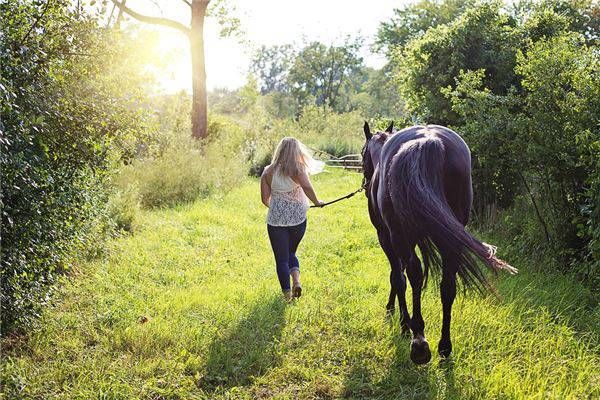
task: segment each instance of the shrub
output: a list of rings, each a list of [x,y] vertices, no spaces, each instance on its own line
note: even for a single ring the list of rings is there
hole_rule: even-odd
[[[345,154],[359,152],[364,143],[364,137],[362,133],[362,126],[364,122],[364,118],[357,111],[340,114],[335,113],[328,109],[314,106],[306,106],[303,110],[301,116],[298,121],[299,138],[309,146],[314,148],[323,149],[327,146],[339,155],[345,151]]]
[[[216,193],[224,193],[242,180],[247,173],[250,142],[240,127],[225,117],[212,115],[209,121],[208,139],[200,141],[190,138],[187,131],[167,134],[163,142],[163,149],[153,157],[138,159],[122,167],[115,179],[117,193],[114,202],[126,202],[125,206],[135,209],[134,204],[137,200],[142,207],[149,208],[174,205],[190,201]],[[113,214],[126,225],[131,217],[127,212]],[[127,193],[133,198],[118,198]]]
[[[494,95],[483,83],[483,71],[462,72],[457,79],[456,91],[446,91],[452,101],[454,109],[467,122],[460,128],[474,153],[474,180],[476,184],[476,203],[485,206],[492,202],[505,206],[522,207],[525,202],[529,205],[528,213],[516,212],[505,221],[518,231],[522,242],[532,247],[544,247],[551,250],[564,270],[576,270],[590,278],[598,267],[597,247],[598,233],[598,177],[600,146],[600,137],[597,126],[597,115],[600,86],[597,75],[598,57],[593,48],[587,46],[583,35],[570,32],[529,43],[526,48],[518,53],[515,71],[519,74],[521,88],[514,88],[504,95]],[[492,194],[482,198],[481,193]]]
[[[249,171],[249,175],[255,177],[260,177],[262,174],[266,166],[270,164],[272,159],[273,149],[271,148],[264,148],[259,152],[257,156],[253,157],[251,160]]]
[[[139,92],[128,89],[142,78],[135,72],[122,73],[119,68],[130,67],[136,55],[126,40],[117,40],[115,33],[106,29],[94,17],[74,11],[69,2],[36,2],[17,0],[0,3],[0,110],[0,167],[2,171],[1,277],[0,281],[1,335],[28,327],[48,300],[52,285],[60,275],[71,268],[73,258],[87,248],[97,252],[99,227],[96,222],[102,215],[106,198],[104,185],[109,156],[115,137],[126,137],[148,121],[146,112],[139,105]]]
[[[107,206],[107,218],[115,229],[129,232],[133,232],[140,213],[139,193],[136,186],[133,184],[123,188],[115,188],[109,199]]]

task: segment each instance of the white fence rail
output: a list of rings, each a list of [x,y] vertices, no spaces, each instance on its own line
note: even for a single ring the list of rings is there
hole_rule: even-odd
[[[351,154],[345,155],[341,157],[337,157],[331,154],[321,150],[311,148],[310,150],[314,153],[314,155],[323,160],[329,167],[336,168],[341,168],[358,172],[362,172],[362,158],[361,154]]]
[[[362,158],[360,154],[350,154],[337,158],[333,158],[326,161],[327,165],[334,168],[342,168],[347,170],[351,170],[359,172],[363,171],[362,170]]]

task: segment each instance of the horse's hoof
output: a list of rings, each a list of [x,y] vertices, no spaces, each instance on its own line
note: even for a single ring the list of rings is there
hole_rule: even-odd
[[[424,339],[413,339],[411,343],[411,347],[410,358],[415,364],[420,365],[428,363],[431,359],[431,352],[429,348],[428,342]]]
[[[446,358],[450,356],[452,352],[452,344],[449,342],[444,344],[441,340],[438,345],[438,354],[442,357]]]

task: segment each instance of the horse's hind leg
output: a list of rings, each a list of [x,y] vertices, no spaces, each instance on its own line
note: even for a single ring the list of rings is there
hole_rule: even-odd
[[[410,331],[409,325],[410,321],[410,317],[407,306],[406,301],[405,295],[406,289],[406,279],[400,263],[397,260],[397,268],[392,269],[390,278],[392,282],[392,286],[396,288],[395,293],[399,303],[400,309],[400,323],[403,336],[404,335],[409,333]]]
[[[395,291],[394,277],[394,273],[393,268],[390,272],[390,292],[388,300],[386,307],[387,315],[393,315],[395,310],[396,290]]]
[[[443,266],[443,271],[442,280],[440,284],[440,290],[443,313],[443,317],[441,334],[441,338],[438,347],[438,353],[443,357],[448,357],[452,351],[452,347],[450,331],[452,306],[456,295],[456,282],[457,260],[453,257],[442,256]]]
[[[413,248],[404,252],[404,257],[406,260],[406,272],[411,285],[413,297],[413,313],[410,325],[413,333],[413,339],[411,343],[411,360],[417,364],[424,364],[430,361],[431,357],[431,352],[424,333],[424,322],[421,311],[421,295],[423,283],[423,273],[420,262]]]
[[[409,326],[410,316],[407,308],[405,296],[406,286],[406,282],[403,270],[398,257],[395,254],[388,236],[386,232],[378,232],[380,244],[390,263],[391,270],[390,275],[390,293],[386,307],[388,315],[393,314],[395,307],[395,299],[398,298],[400,309],[400,322],[403,334],[409,331]]]

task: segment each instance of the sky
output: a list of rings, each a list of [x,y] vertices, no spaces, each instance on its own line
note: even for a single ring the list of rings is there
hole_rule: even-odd
[[[364,37],[366,45],[362,52],[366,65],[377,68],[384,64],[384,58],[369,52],[368,45],[372,43],[380,23],[393,15],[393,9],[405,4],[406,0],[227,0],[234,8],[234,13],[241,21],[244,43],[235,38],[219,39],[219,24],[212,18],[207,18],[205,26],[205,41],[207,84],[209,90],[219,87],[234,89],[241,86],[246,82],[251,56],[254,50],[262,45],[293,44],[301,45],[306,42],[317,40],[327,44],[337,44],[347,35]],[[187,39],[180,33],[172,29],[160,27],[160,50],[171,56],[171,61],[165,72],[159,79],[159,84],[167,91],[191,90],[190,63]],[[189,8],[180,0],[128,0],[127,5],[139,12],[147,15],[168,17],[183,23],[189,23]]]

